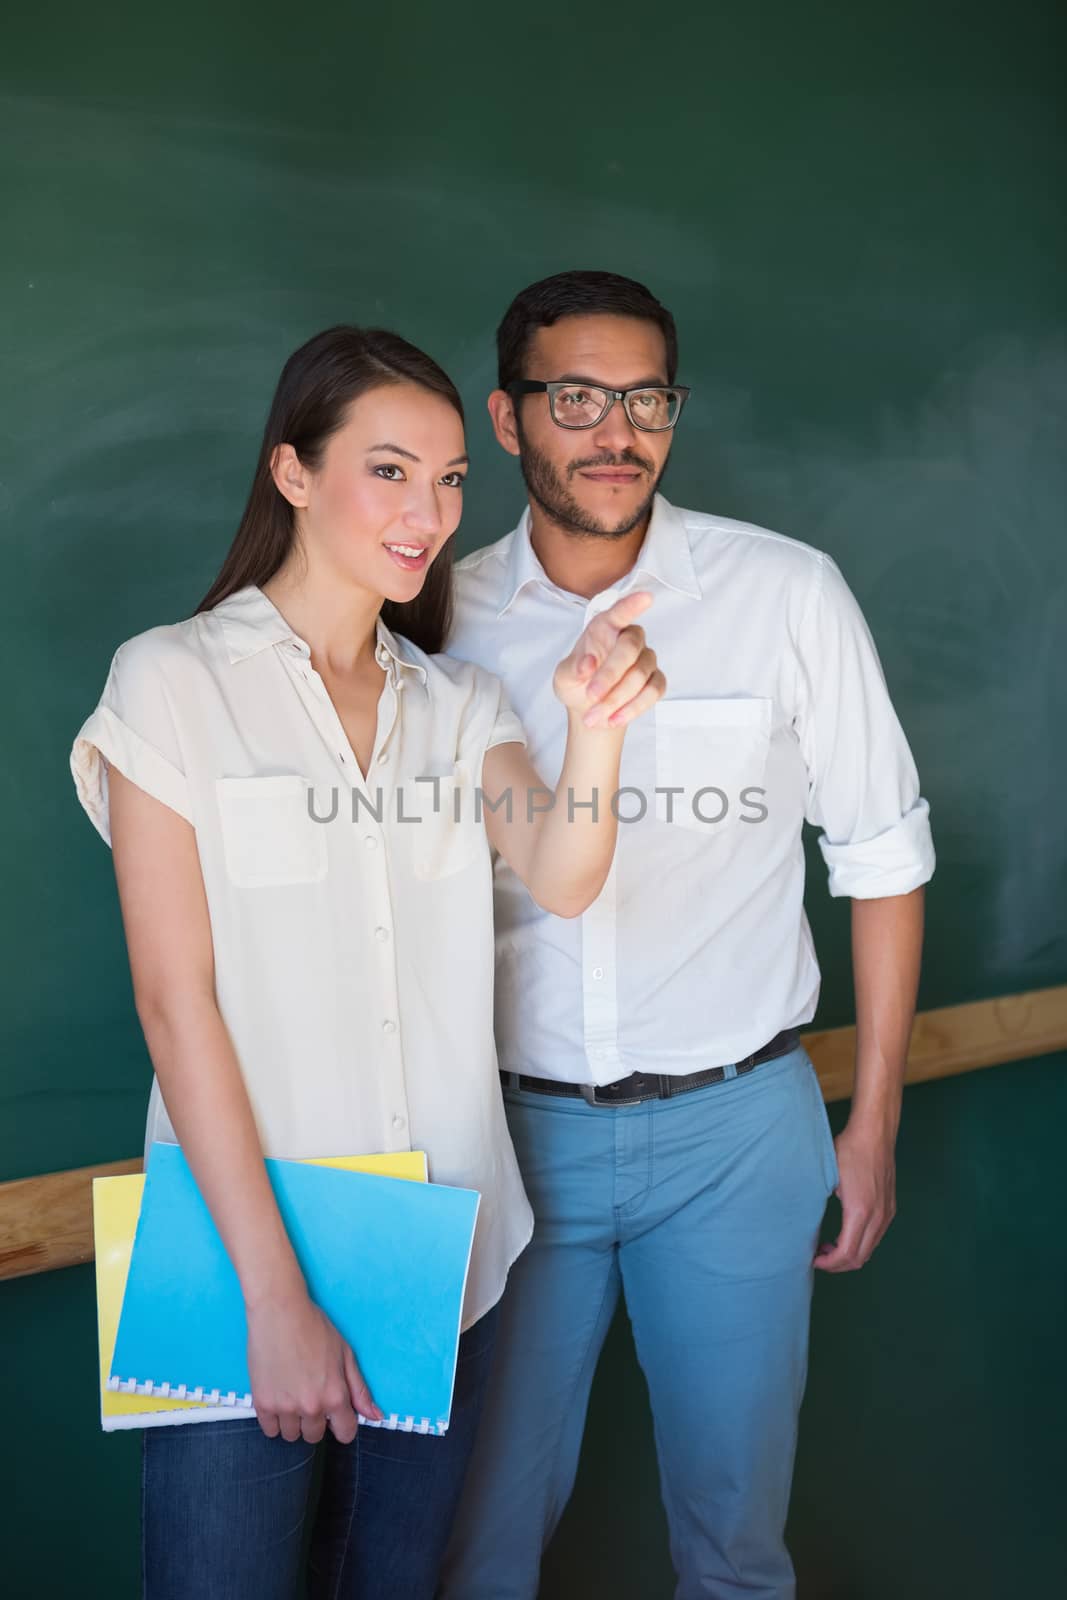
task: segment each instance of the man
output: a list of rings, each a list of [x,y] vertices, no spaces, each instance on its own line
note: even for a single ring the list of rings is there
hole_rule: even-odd
[[[650,1394],[679,1600],[747,1596],[785,1600],[796,1592],[784,1532],[805,1370],[813,1270],[854,1271],[868,1259],[894,1215],[894,1147],[919,968],[923,888],[935,865],[926,806],[863,616],[832,559],[808,546],[750,525],[676,509],[657,492],[688,391],[676,386],[677,340],[672,316],[643,286],[608,273],[567,271],[523,290],[498,329],[499,386],[488,402],[498,442],[520,461],[530,504],[515,531],[459,563],[453,651],[501,675],[547,784],[555,779],[563,749],[546,670],[587,620],[636,586],[656,596],[643,622],[668,683],[654,716],[630,729],[615,803],[621,822],[615,865],[601,896],[579,919],[546,915],[497,862],[497,1043],[512,1134],[536,1219],[532,1243],[512,1270],[503,1303],[495,1372],[443,1583],[446,1600],[534,1600],[541,1556],[572,1489],[593,1372],[621,1292]],[[851,897],[857,1022],[856,1086],[848,1125],[834,1144],[813,1068],[793,1031],[814,1016],[820,977],[803,908],[802,821],[818,825],[832,895]],[[835,1188],[843,1207],[840,1237],[816,1250],[826,1199]]]

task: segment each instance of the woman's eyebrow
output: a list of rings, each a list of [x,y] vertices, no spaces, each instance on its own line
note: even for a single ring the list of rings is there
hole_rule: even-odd
[[[392,452],[417,463],[421,460],[416,454],[392,442],[384,442],[370,447],[367,453],[386,452]]]
[[[370,447],[366,453],[391,452],[419,464],[422,460],[414,453],[392,442],[384,442]],[[468,465],[470,460],[469,455],[463,454],[446,463],[450,467]]]

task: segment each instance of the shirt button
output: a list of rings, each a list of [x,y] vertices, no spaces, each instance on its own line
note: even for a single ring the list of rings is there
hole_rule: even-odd
[[[382,1032],[390,1036],[396,1032],[396,1024],[391,1020],[387,1019],[382,1022]]]
[[[403,1128],[406,1124],[406,1119],[401,1114],[395,1114],[392,1120],[393,1127],[398,1130]]]
[[[378,841],[374,836],[365,836],[364,842],[366,847],[370,850],[376,849]]]
[[[380,926],[375,929],[375,936],[379,943],[383,943],[387,941],[389,937],[389,930],[383,926]]]
[[[597,980],[602,979],[604,975],[604,969],[598,966],[593,969],[592,974],[593,978]]]
[[[383,665],[389,660],[388,651],[384,645],[379,645],[377,652],[377,659],[378,663]]]

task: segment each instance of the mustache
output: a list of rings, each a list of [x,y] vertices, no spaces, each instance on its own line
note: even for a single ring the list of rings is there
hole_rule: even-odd
[[[570,479],[578,471],[590,469],[628,467],[638,469],[653,475],[656,467],[652,461],[639,455],[634,449],[628,447],[617,454],[600,455],[594,458],[585,458],[573,461],[568,466],[567,472]]]

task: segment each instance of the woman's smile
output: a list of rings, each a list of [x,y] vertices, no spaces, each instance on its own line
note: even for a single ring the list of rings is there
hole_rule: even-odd
[[[430,554],[429,546],[416,544],[390,544],[384,546],[396,564],[405,570],[422,572],[428,564]]]

